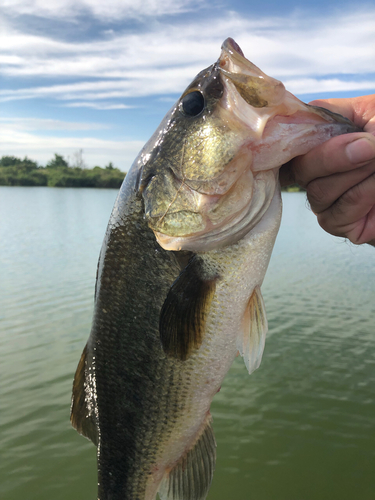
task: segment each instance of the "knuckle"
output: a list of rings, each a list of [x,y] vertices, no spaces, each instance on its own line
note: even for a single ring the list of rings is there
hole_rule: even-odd
[[[364,193],[363,192],[362,184],[361,183],[354,186],[344,193],[341,198],[341,204],[345,204],[346,205],[351,206],[355,205],[359,203],[363,197]]]
[[[340,213],[336,211],[328,210],[318,215],[318,222],[322,229],[334,236],[348,238],[352,242],[354,242],[350,236],[352,236],[351,231],[351,225],[343,221]]]
[[[307,197],[313,209],[315,205],[320,205],[325,203],[329,201],[329,193],[326,188],[326,186],[323,179],[317,179],[310,182],[307,186]]]
[[[321,227],[323,229],[330,234],[334,235],[335,236],[341,236],[341,232],[339,227],[336,223],[335,217],[330,213],[326,211],[318,215],[317,219],[319,224]]]

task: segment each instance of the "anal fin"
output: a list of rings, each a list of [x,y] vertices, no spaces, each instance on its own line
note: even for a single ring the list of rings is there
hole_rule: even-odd
[[[159,490],[159,495],[162,500],[205,500],[211,484],[215,466],[216,458],[216,443],[212,427],[212,420],[210,414],[203,431],[193,447],[184,455],[170,472],[164,477]]]
[[[73,427],[81,434],[89,439],[97,446],[98,444],[98,432],[91,413],[89,410],[87,402],[86,385],[87,346],[87,344],[82,353],[75,375],[73,385],[70,419]]]
[[[245,364],[250,374],[259,367],[262,358],[268,326],[263,298],[261,294],[260,287],[256,287],[253,292],[248,302],[243,319],[243,333],[238,337],[237,346],[241,355],[244,359]]]

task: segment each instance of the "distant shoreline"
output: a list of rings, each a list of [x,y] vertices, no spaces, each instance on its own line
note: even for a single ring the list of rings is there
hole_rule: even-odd
[[[300,186],[296,184],[294,184],[289,186],[283,187],[281,189],[282,192],[305,192],[307,191]]]
[[[78,160],[75,165],[69,165],[62,155],[55,154],[55,158],[48,162],[45,167],[39,165],[34,161],[26,157],[23,160],[13,156],[3,156],[0,160],[0,186],[46,187],[103,188],[119,189],[127,173],[121,171],[113,166],[111,162],[104,168],[97,166],[91,169],[86,168],[82,159]]]

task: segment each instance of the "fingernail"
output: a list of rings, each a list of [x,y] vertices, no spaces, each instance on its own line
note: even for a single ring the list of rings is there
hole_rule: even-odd
[[[352,142],[346,146],[346,154],[350,162],[354,164],[358,164],[366,162],[375,159],[375,143],[371,141],[366,138],[361,138]]]

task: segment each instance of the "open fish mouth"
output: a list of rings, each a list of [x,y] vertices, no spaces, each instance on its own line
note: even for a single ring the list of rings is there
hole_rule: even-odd
[[[278,168],[297,155],[304,154],[317,144],[338,133],[354,131],[351,122],[326,110],[306,105],[286,90],[281,82],[267,75],[245,57],[236,42],[229,38],[224,43],[218,61],[198,74],[166,117],[166,122],[155,142],[153,153],[142,167],[141,191],[145,207],[145,216],[159,243],[166,250],[206,251],[235,243],[256,225],[267,210],[278,188]]]

